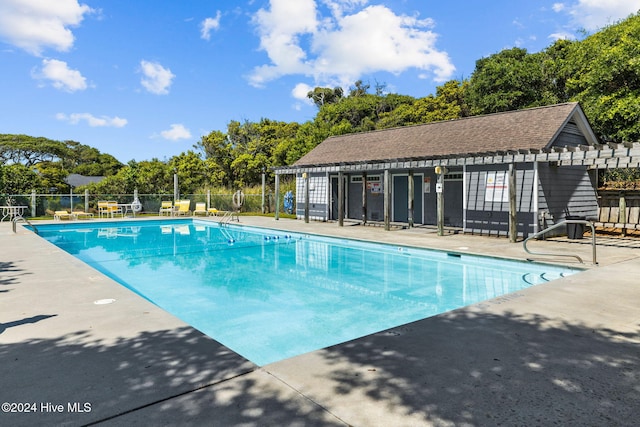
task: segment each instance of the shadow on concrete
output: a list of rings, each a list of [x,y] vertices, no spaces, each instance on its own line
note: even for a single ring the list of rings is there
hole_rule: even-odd
[[[333,368],[330,375],[334,393],[345,398],[363,392],[377,406],[392,401],[396,411],[425,419],[425,424],[446,425],[553,425],[574,426],[595,425],[637,426],[640,404],[640,332],[622,333],[604,328],[596,329],[536,316],[476,314],[459,311],[421,321],[328,349],[327,357]]]
[[[35,402],[39,406],[36,413],[0,413],[0,425],[88,425],[105,422],[116,425],[287,425],[297,420],[300,425],[313,424],[314,419],[324,420],[319,425],[332,425],[326,422],[326,412],[314,405],[303,412],[289,397],[290,389],[257,387],[257,367],[221,345],[189,327],[175,329],[143,333],[131,338],[120,338],[110,342],[93,340],[91,331],[81,331],[55,339],[31,339],[18,343],[0,343],[1,402]],[[55,413],[41,409],[40,404],[63,405],[63,411]],[[68,407],[86,409],[88,404],[89,412],[70,411]]]
[[[35,323],[49,318],[57,316],[58,315],[38,315],[27,318],[24,318],[19,320],[5,323],[0,323],[0,335],[9,328],[14,327],[20,326],[22,325]]]
[[[32,274],[22,269],[17,267],[16,263],[11,261],[8,262],[0,261],[0,286],[7,286],[15,284],[18,282],[18,279],[20,275]],[[10,290],[4,289],[0,289],[0,293],[4,293]]]

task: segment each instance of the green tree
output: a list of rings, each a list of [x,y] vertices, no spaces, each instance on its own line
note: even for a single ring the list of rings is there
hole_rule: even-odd
[[[456,119],[469,116],[470,114],[469,108],[466,102],[465,94],[468,83],[452,80],[441,86],[437,87],[435,96],[431,95],[410,102],[401,103],[390,111],[383,113],[377,127],[380,129],[394,127],[427,123],[431,122]]]
[[[513,110],[540,105],[543,91],[548,86],[542,71],[541,57],[537,55],[529,55],[525,49],[517,48],[510,48],[485,58],[476,61],[476,67],[470,79],[467,98],[473,114],[486,114]]]
[[[171,158],[168,164],[169,169],[174,171],[178,176],[180,188],[180,192],[184,194],[190,194],[207,187],[209,179],[206,164],[197,152],[190,150],[185,153],[180,154]]]
[[[640,139],[640,14],[636,14],[616,25],[610,26],[572,45],[568,57],[571,77],[567,80],[567,89],[571,98],[581,104],[597,133],[612,141],[636,141]]]
[[[35,171],[25,165],[18,163],[3,166],[3,176],[1,193],[8,195],[14,195],[31,193],[32,189],[41,192],[44,190],[40,177]]]
[[[338,102],[344,95],[342,87],[329,88],[315,87],[314,90],[307,93],[307,97],[313,101],[315,105],[319,108],[326,104]]]
[[[0,134],[0,159],[4,163],[21,163],[29,168],[40,162],[60,160],[67,156],[68,150],[65,144],[60,142],[41,137],[33,137],[26,135]]]
[[[200,140],[194,147],[204,152],[207,169],[210,173],[209,177],[210,181],[213,185],[221,185],[227,187],[233,182],[233,175],[231,165],[233,158],[233,145],[225,133],[218,131],[211,131],[208,135],[202,136]]]

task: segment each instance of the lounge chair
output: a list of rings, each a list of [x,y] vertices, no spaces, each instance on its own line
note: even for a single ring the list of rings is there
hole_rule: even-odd
[[[193,212],[193,216],[200,215],[208,216],[207,215],[208,213],[206,208],[206,204],[203,202],[198,202],[197,204],[196,202],[195,208]]]
[[[59,220],[66,219],[70,220],[74,219],[74,214],[70,213],[69,212],[65,210],[60,210],[62,211],[55,211],[54,214],[54,220]]]
[[[94,215],[93,213],[89,212],[79,211],[76,211],[71,214],[76,218],[74,219],[93,219]]]
[[[209,208],[208,207],[207,212],[208,217],[209,215],[213,216],[217,216],[219,212],[223,212],[224,211],[220,211],[216,208]]]
[[[173,216],[174,212],[174,208],[171,201],[161,201],[161,206],[159,210],[159,215],[162,216],[166,213],[167,215],[172,216]]]
[[[179,203],[178,208],[175,212],[176,217],[177,216],[182,215],[190,216],[191,215],[190,206],[190,200],[181,200]]]

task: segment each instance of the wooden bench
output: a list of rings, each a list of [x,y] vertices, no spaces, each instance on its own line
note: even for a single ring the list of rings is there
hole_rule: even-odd
[[[620,229],[623,236],[626,235],[627,231],[632,230],[640,230],[640,194],[635,194],[631,195],[620,192],[614,195],[607,194],[600,197],[599,204],[599,214],[597,219],[592,221],[595,227],[599,227],[607,229]]]

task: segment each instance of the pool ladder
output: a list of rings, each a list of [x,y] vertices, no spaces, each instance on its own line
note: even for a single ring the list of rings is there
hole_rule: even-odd
[[[526,247],[529,240],[542,236],[548,232],[567,224],[581,224],[590,226],[591,230],[592,239],[591,243],[592,247],[592,263],[597,266],[596,251],[596,237],[595,228],[591,222],[586,220],[564,220],[530,236],[523,241],[523,247],[526,252],[533,255],[553,256],[572,257],[577,259],[580,263],[584,263],[581,257],[577,255],[567,254],[532,252]]]
[[[21,220],[25,222],[30,226],[31,226],[36,234],[39,234],[38,229],[27,219],[21,216],[17,216],[12,219],[12,227],[13,233],[17,233],[17,222]]]
[[[224,215],[218,222],[222,225],[226,225],[231,221],[233,220],[234,214],[235,216],[237,221],[239,222],[239,217],[237,213],[233,211],[226,211]]]

